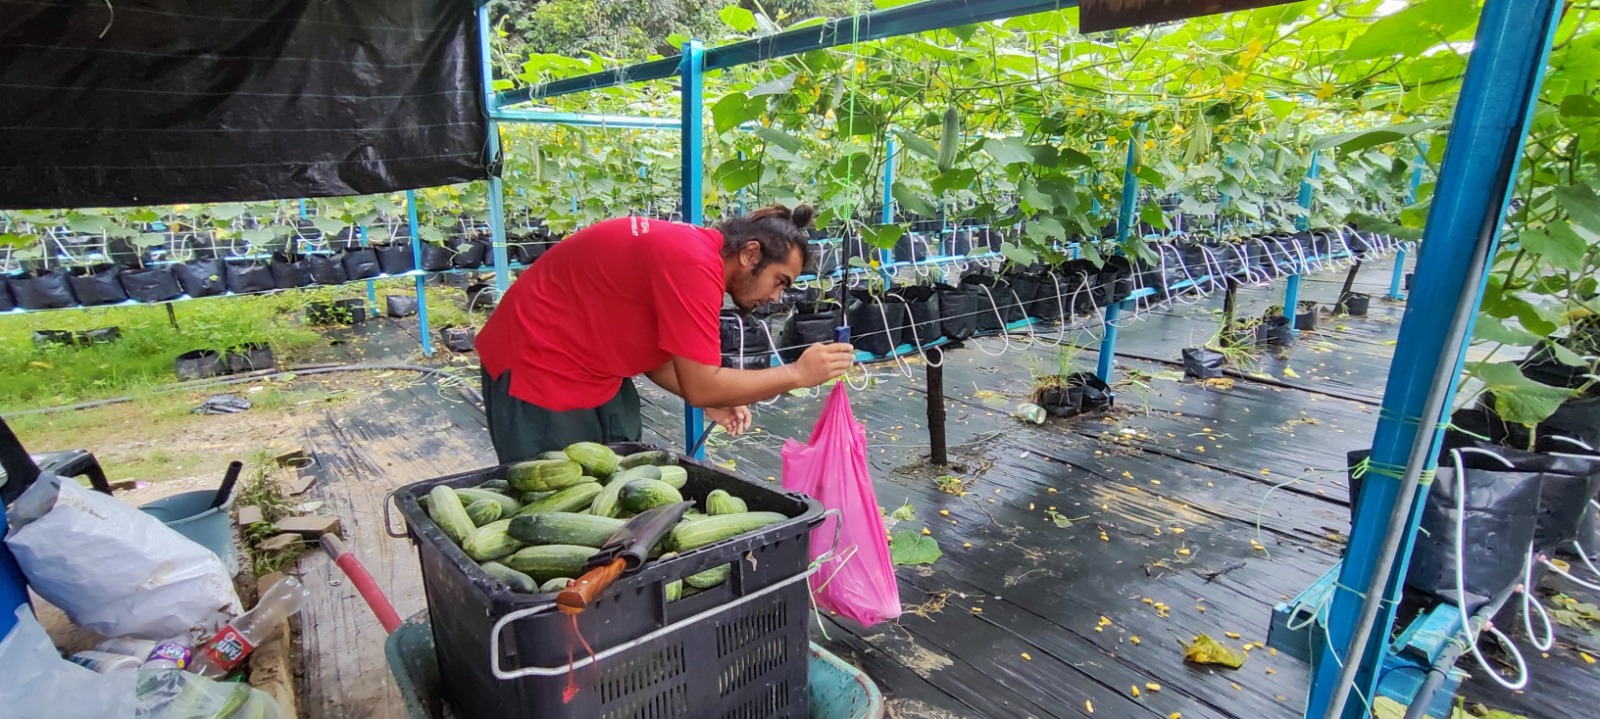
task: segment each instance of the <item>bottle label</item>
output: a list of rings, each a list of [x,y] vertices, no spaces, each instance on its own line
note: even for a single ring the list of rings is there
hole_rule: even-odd
[[[247,638],[230,625],[226,625],[204,650],[206,655],[214,665],[224,670],[230,671],[242,661],[254,648]]]
[[[177,642],[167,642],[157,645],[151,652],[145,661],[165,661],[173,663],[178,670],[186,669],[192,660],[192,651],[189,647]]]

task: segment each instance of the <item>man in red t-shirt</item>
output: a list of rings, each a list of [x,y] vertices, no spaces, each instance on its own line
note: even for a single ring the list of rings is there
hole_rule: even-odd
[[[743,312],[777,299],[802,271],[813,208],[776,205],[720,223],[715,229],[636,217],[608,220],[576,232],[549,250],[510,287],[475,341],[483,367],[483,394],[491,438],[501,463],[519,461],[581,441],[609,443],[640,439],[639,397],[630,378],[641,373],[736,434],[748,428],[751,416],[745,406],[797,388],[816,386],[845,373],[853,359],[853,347],[842,343],[813,345],[793,364],[756,371],[720,367],[720,313],[726,293]]]

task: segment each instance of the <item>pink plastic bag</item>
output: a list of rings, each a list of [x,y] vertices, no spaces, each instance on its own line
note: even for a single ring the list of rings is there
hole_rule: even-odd
[[[784,488],[816,498],[825,508],[839,511],[842,521],[835,558],[823,564],[809,580],[818,606],[869,627],[900,615],[901,607],[889,546],[868,468],[864,427],[855,421],[844,384],[838,383],[827,400],[808,444],[788,439],[782,450]],[[834,548],[836,517],[830,515],[811,534],[811,560]]]

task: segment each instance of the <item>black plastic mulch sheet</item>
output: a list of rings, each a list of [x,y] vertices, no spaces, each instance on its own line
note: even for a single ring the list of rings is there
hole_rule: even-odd
[[[0,209],[146,205],[368,194],[485,178],[486,129],[474,3],[464,0],[393,0],[377,3],[265,0],[245,4],[187,0],[0,0],[0,131],[5,139],[0,157]]]

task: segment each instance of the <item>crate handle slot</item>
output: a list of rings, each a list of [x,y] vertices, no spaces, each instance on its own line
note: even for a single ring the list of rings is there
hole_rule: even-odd
[[[804,571],[760,590],[725,604],[710,609],[632,640],[568,664],[555,667],[525,667],[507,671],[500,664],[500,637],[506,626],[524,617],[552,612],[557,608],[554,603],[518,610],[507,614],[495,622],[490,635],[490,668],[495,677],[501,680],[510,680],[528,676],[559,676],[693,625],[715,614],[719,614],[774,592],[793,583],[807,579],[817,570],[813,566]]]
[[[401,531],[397,533],[394,529],[391,517],[391,508],[394,504],[395,500],[395,495],[399,490],[398,488],[387,493],[383,502],[384,525],[385,531],[390,537],[398,539],[409,539],[408,528],[403,525]]]

